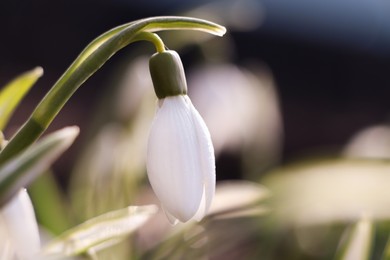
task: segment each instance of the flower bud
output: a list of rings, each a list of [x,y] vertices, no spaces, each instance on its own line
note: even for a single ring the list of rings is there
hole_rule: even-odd
[[[215,161],[214,150],[209,132],[203,120],[187,95],[187,89],[183,66],[177,53],[171,51],[154,54],[150,61],[150,69],[156,94],[159,99],[159,105],[151,129],[148,143],[147,162],[147,172],[150,183],[161,204],[170,222],[175,225],[178,221],[186,222],[192,219],[200,221],[209,210],[215,191]]]
[[[176,51],[165,51],[163,52],[154,54],[151,58],[149,62],[149,66],[152,79],[156,95],[160,99],[164,98],[168,96],[173,96],[187,94],[187,88],[185,75],[183,66],[180,58]]]

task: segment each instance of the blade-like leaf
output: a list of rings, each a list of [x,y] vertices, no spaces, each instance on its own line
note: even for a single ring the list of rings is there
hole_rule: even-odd
[[[390,190],[388,186],[390,182],[390,162],[382,160],[351,160],[336,159],[313,162],[309,162],[299,165],[286,167],[271,173],[261,181],[273,194],[270,200],[274,209],[275,216],[285,224],[302,225],[310,225],[334,223],[348,223],[359,220],[361,214],[368,214],[374,221],[390,219],[390,208],[385,206],[390,204]]]
[[[261,206],[260,202],[271,196],[269,190],[265,187],[256,183],[248,181],[237,181],[221,181],[217,184],[214,198],[207,216],[217,218],[228,218],[258,215],[263,215],[269,210],[265,206]]]
[[[72,226],[70,222],[68,207],[63,193],[58,185],[52,172],[47,171],[41,175],[32,183],[28,189],[28,191],[34,207],[35,214],[41,226],[42,226],[53,234],[58,235],[62,233],[66,230]]]
[[[386,244],[385,248],[383,252],[383,255],[381,259],[386,260],[390,260],[390,237],[389,237]]]
[[[166,30],[195,30],[210,33],[216,35],[221,36],[227,31],[224,27],[205,20],[188,17],[163,16],[165,17],[155,17],[138,20],[115,28],[101,35],[91,42],[82,52],[54,85],[36,108],[30,118],[18,132],[10,141],[6,148],[0,154],[0,166],[8,160],[20,152],[35,141],[47,128],[65,104],[78,88],[109,59],[113,55],[120,50],[135,41],[146,40],[150,41],[152,37],[143,37],[154,32]]]
[[[7,123],[10,117],[19,103],[38,79],[43,75],[43,70],[40,66],[30,71],[24,73],[16,78],[10,82],[1,90],[0,95],[0,130],[3,130]]]
[[[148,33],[169,30],[190,30],[201,31],[222,37],[226,33],[226,28],[206,20],[189,17],[163,16],[161,17],[154,17],[142,19],[119,26],[101,35],[94,40],[87,46],[55,84],[50,91],[33,112],[32,117],[42,126],[47,127],[57,114],[65,103],[81,84],[103,65],[110,57],[123,48],[136,41],[145,40],[150,40],[150,37],[139,37]]]
[[[346,234],[346,237],[342,237],[342,241],[337,253],[336,259],[343,260],[368,260],[370,255],[371,248],[373,240],[373,227],[372,223],[369,219],[363,218],[354,225],[352,230],[347,230],[348,234]]]
[[[43,250],[43,254],[48,255],[61,255],[72,256],[87,252],[91,248],[112,241],[117,242],[133,232],[143,225],[149,218],[157,212],[157,207],[154,205],[147,205],[145,206],[131,206],[121,209],[109,212],[89,220],[67,231],[55,240],[48,244]]]
[[[67,127],[49,135],[22,153],[20,154],[0,168],[0,205],[4,205],[20,188],[25,187],[41,173],[47,169],[55,159],[71,145],[79,132],[79,128],[75,126],[71,127]]]

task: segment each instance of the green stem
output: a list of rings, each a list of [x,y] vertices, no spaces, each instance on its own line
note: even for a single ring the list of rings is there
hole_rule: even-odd
[[[140,20],[119,26],[101,35],[89,44],[70,66],[37,106],[28,120],[10,141],[0,154],[0,167],[9,159],[20,152],[36,140],[47,128],[65,104],[78,88],[94,73],[113,55],[121,49],[133,42],[143,40],[150,41],[155,44],[157,51],[161,52],[165,49],[163,43],[159,37],[151,32],[166,30],[194,30],[201,31],[216,35],[221,36],[226,32],[226,28],[208,21],[194,18],[184,17],[154,17]]]
[[[158,35],[154,33],[144,32],[140,32],[135,36],[134,41],[140,41],[142,40],[149,41],[154,44],[155,47],[157,52],[161,53],[165,51],[165,47],[164,43]]]

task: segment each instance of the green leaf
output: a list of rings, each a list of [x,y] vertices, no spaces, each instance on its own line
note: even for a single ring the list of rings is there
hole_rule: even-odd
[[[8,160],[33,143],[48,127],[65,104],[78,88],[109,59],[113,55],[120,50],[130,44],[136,41],[145,40],[155,42],[156,37],[151,37],[150,34],[154,32],[166,30],[195,30],[210,33],[216,35],[221,36],[227,31],[224,27],[205,20],[188,17],[163,16],[143,19],[122,25],[107,32],[98,37],[87,46],[53,86],[34,111],[30,118],[18,132],[10,141],[6,148],[0,154],[0,166]]]
[[[270,173],[260,182],[271,191],[272,195],[269,201],[274,209],[275,216],[284,224],[301,226],[336,223],[348,223],[358,221],[362,214],[367,214],[375,221],[390,220],[390,208],[383,205],[390,205],[390,190],[388,186],[390,182],[390,162],[382,160],[364,160],[334,159],[314,162],[306,162],[302,164],[285,167]]]
[[[381,259],[386,260],[390,260],[390,237],[389,237],[386,244],[385,248],[383,252],[383,255]]]
[[[44,227],[53,234],[58,235],[60,234],[72,226],[69,219],[70,217],[68,213],[68,205],[65,200],[64,195],[58,185],[52,173],[53,172],[48,171],[41,175],[29,186],[28,191],[34,207],[35,214],[40,225]]]
[[[201,31],[219,36],[224,35],[226,31],[225,27],[219,25],[205,20],[188,17],[162,16],[164,17],[154,17],[142,19],[119,26],[103,34],[95,39],[87,46],[55,84],[33,113],[32,117],[44,127],[48,126],[66,102],[82,83],[101,67],[110,57],[123,48],[134,42],[144,40],[150,41],[152,37],[147,37],[148,34],[160,31],[171,30],[192,30]]]
[[[73,142],[79,132],[79,128],[75,126],[73,127],[66,127],[49,135],[5,164],[4,166],[0,168],[0,206],[5,204],[20,188],[25,187],[40,174],[50,167],[52,162],[58,158]]]
[[[267,188],[254,182],[239,180],[232,181],[218,181],[216,188],[215,195],[207,216],[209,218],[223,219],[230,218],[254,216],[259,216],[267,214],[270,209],[260,203],[271,196],[272,196]]]
[[[38,79],[43,75],[43,70],[41,67],[37,67],[30,71],[24,73],[16,78],[10,82],[1,90],[0,95],[0,130],[4,129],[10,117],[19,103]]]
[[[121,209],[109,212],[89,220],[67,231],[43,248],[43,254],[48,256],[53,255],[61,255],[72,256],[81,254],[86,252],[90,249],[105,244],[111,245],[120,241],[143,225],[147,220],[157,212],[157,207],[154,205],[147,205],[145,206],[131,206]]]
[[[363,218],[354,225],[352,230],[347,230],[347,233],[342,238],[341,244],[336,255],[336,259],[341,260],[368,260],[369,258],[373,241],[373,226],[372,221],[366,218]]]

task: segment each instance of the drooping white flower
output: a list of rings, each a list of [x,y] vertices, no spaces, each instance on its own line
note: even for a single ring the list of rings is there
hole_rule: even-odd
[[[165,77],[173,77],[173,80],[166,80],[165,82],[182,85],[171,88],[164,83],[163,90],[156,91],[159,98],[159,105],[152,125],[148,144],[147,161],[147,169],[149,180],[155,193],[161,202],[164,210],[170,222],[174,224],[178,221],[185,222],[191,219],[201,220],[208,210],[215,192],[215,162],[214,151],[209,132],[203,120],[186,94],[186,85],[182,66],[177,54],[169,51],[168,60],[175,58],[174,62],[161,68],[156,66],[164,71],[158,75]],[[154,77],[153,69],[151,70],[154,87],[158,88],[164,79]],[[168,68],[173,64],[175,68]],[[166,52],[157,55],[167,54]]]
[[[29,259],[33,259],[40,250],[40,241],[37,223],[31,201],[25,189],[22,189],[0,210],[0,256],[3,259],[13,259],[16,257],[22,260]]]

